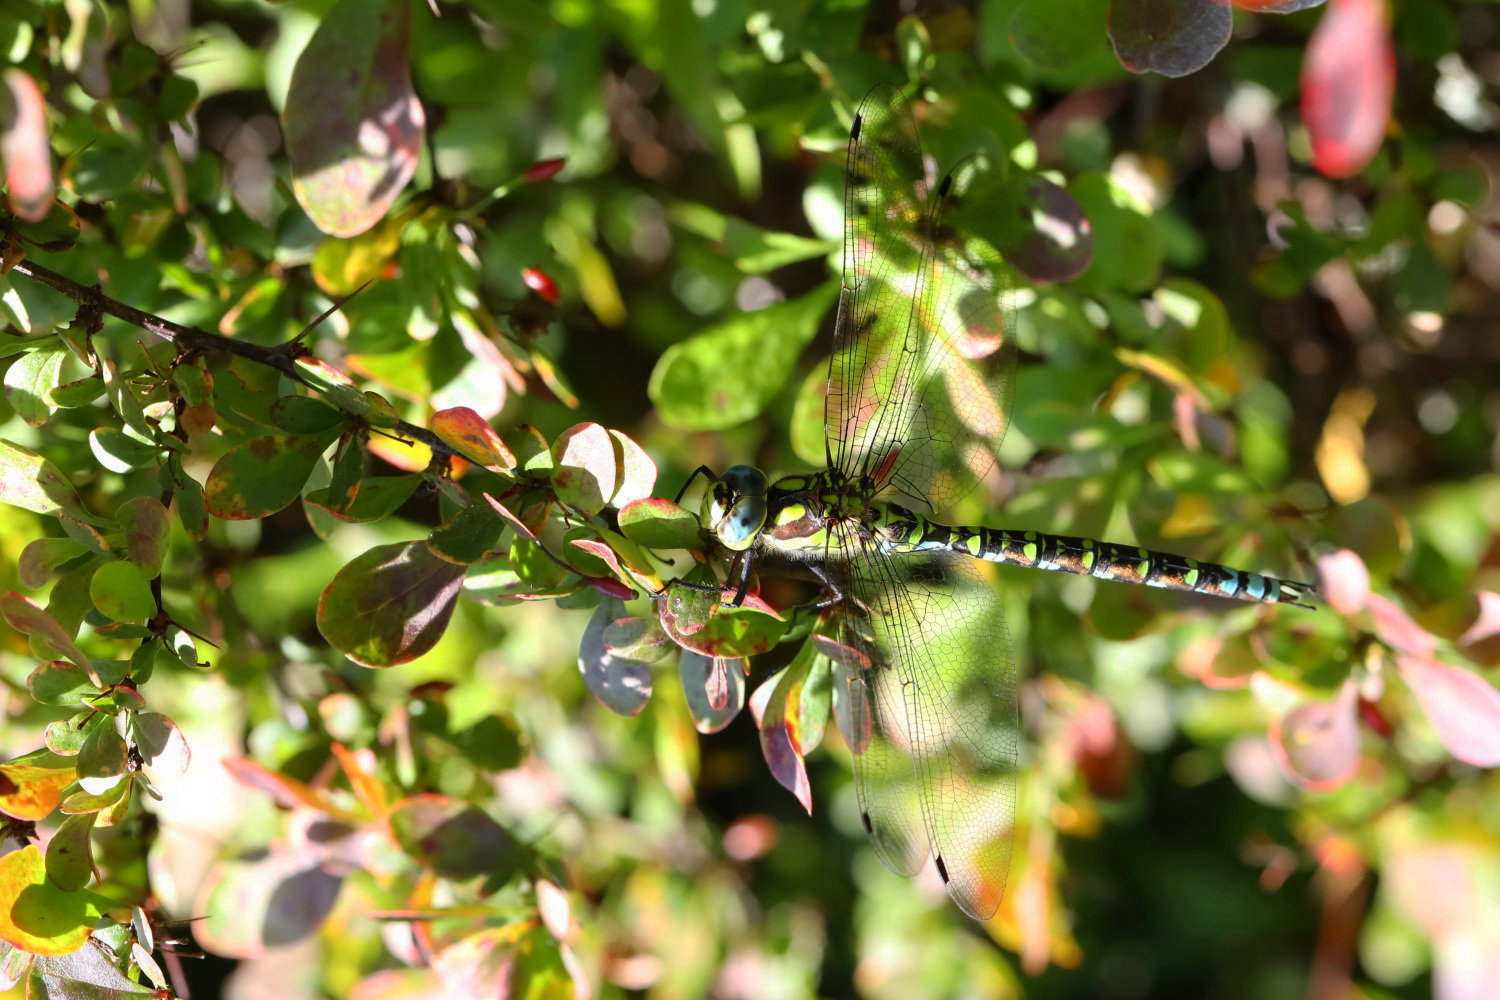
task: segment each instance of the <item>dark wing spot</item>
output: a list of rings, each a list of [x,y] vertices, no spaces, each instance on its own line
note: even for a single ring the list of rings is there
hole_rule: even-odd
[[[851,132],[851,141],[857,141],[860,135],[862,126],[862,115],[856,113]]]
[[[869,814],[866,812],[862,812],[861,817],[863,825],[868,835],[873,836],[873,826]]]
[[[944,861],[940,855],[935,857],[935,861],[937,869],[945,885],[949,882],[949,876]]]
[[[937,193],[939,198],[946,197],[951,187],[953,175],[949,174],[944,176]]]

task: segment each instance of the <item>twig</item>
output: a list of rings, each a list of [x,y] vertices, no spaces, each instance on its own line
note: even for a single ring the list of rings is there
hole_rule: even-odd
[[[297,369],[296,360],[311,353],[301,341],[302,333],[281,345],[268,347],[239,340],[193,327],[185,326],[141,310],[102,294],[95,287],[83,285],[28,258],[16,263],[10,272],[25,276],[62,294],[80,305],[88,305],[188,350],[203,352],[222,352],[270,367],[306,386],[306,380]],[[395,428],[400,434],[424,444],[436,454],[452,457],[464,457],[430,430],[404,421],[398,421]]]

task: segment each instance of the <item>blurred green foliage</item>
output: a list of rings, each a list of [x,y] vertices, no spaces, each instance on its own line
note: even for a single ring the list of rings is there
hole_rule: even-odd
[[[1144,39],[1139,2],[924,4],[472,0],[469,4],[23,1],[0,11],[0,133],[11,212],[3,218],[0,581],[0,668],[9,684],[0,803],[15,850],[0,859],[0,973],[19,995],[114,997],[150,989],[284,996],[592,995],[810,997],[1482,996],[1500,991],[1500,746],[1500,370],[1492,321],[1497,301],[1492,72],[1500,8],[1457,0],[1392,0],[1398,88],[1384,142],[1351,178],[1320,176],[1297,104],[1303,52],[1324,11],[1253,2],[1148,60],[1197,71],[1176,81],[1124,70]],[[842,230],[843,150],[854,105],[877,82],[907,85],[938,171],[972,151],[1001,159],[1039,206],[1081,207],[1094,241],[1087,271],[1058,281],[1021,266],[1017,395],[999,469],[949,519],[1131,541],[1321,584],[1320,610],[1266,609],[1001,567],[995,576],[1020,663],[1025,740],[1016,857],[1001,914],[980,928],[949,904],[934,873],[906,881],[886,873],[866,843],[836,727],[807,762],[811,816],[767,772],[750,712],[729,721],[710,685],[739,705],[795,653],[784,643],[751,661],[749,680],[653,640],[648,590],[690,566],[695,540],[664,503],[699,465],[798,471],[822,464],[821,393]],[[207,963],[177,957],[186,918]],[[746,610],[757,650],[781,632]]]

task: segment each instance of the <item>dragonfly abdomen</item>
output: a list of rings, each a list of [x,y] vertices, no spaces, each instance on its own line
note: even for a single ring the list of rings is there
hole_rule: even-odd
[[[1096,577],[1102,579],[1262,603],[1288,603],[1308,607],[1298,599],[1313,589],[1308,585],[1168,553],[1084,538],[1029,531],[941,525],[897,505],[887,505],[880,521],[879,531],[891,553],[950,551],[993,562]]]

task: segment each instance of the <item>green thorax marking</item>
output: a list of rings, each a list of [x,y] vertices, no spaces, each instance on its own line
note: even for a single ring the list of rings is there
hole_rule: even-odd
[[[851,481],[835,469],[818,473],[786,476],[776,481],[767,492],[769,513],[765,530],[761,536],[765,544],[779,550],[793,552],[826,549],[835,538],[847,535],[850,524],[868,524],[881,506],[873,502],[873,487],[858,481]]]

